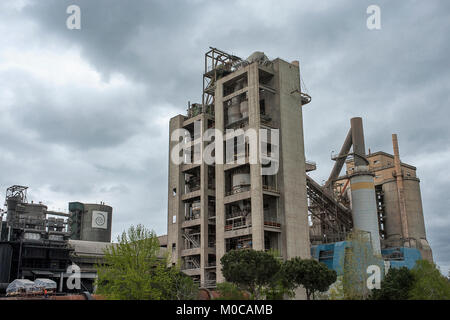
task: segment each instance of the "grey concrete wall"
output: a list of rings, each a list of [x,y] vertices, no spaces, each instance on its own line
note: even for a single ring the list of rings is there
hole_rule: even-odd
[[[392,179],[394,180],[387,182],[382,185],[382,189],[384,193],[384,198],[385,224],[386,240],[392,245],[397,246],[401,245],[400,239],[402,238],[402,232],[400,212],[398,199],[397,186],[396,180]]]
[[[419,179],[413,179],[403,178],[404,188],[404,193],[406,205],[408,225],[409,232],[409,236],[418,239],[426,239],[425,223],[424,220]]]
[[[180,229],[181,225],[184,220],[184,206],[181,200],[184,188],[184,180],[182,179],[181,166],[176,164],[171,161],[171,151],[178,143],[178,141],[170,141],[171,136],[173,131],[177,129],[182,128],[184,119],[183,115],[179,115],[170,119],[169,129],[169,166],[168,189],[168,228],[167,249],[171,258],[171,263],[178,263],[181,256],[182,242]],[[176,244],[175,250],[172,250],[172,244]],[[173,196],[173,189],[176,188],[176,194]],[[177,222],[173,223],[174,216]]]
[[[112,214],[113,208],[110,206],[99,204],[84,204],[84,211],[81,218],[81,240],[90,241],[107,242],[111,242],[112,220]],[[97,228],[93,227],[92,220],[93,215],[93,211],[107,212],[107,229]]]
[[[360,173],[352,176],[350,180],[351,184],[352,213],[353,219],[354,229],[370,232],[371,236],[372,247],[375,254],[381,255],[381,247],[379,233],[379,227],[375,191],[374,187],[373,176],[366,171],[368,168],[364,166],[359,166],[355,168],[367,173],[367,174]],[[360,169],[361,168],[367,168],[365,169]]]
[[[420,249],[423,258],[433,262],[432,251],[426,238],[426,231],[421,197],[420,184],[420,180],[413,177],[404,177],[403,181],[406,206],[408,229],[409,237],[415,240],[411,245],[416,246]],[[390,246],[400,246],[404,245],[401,239],[403,238],[398,198],[397,185],[395,178],[382,184],[382,189],[384,193],[385,217],[386,243]]]
[[[252,248],[255,250],[264,250],[264,223],[263,204],[262,185],[261,166],[259,158],[260,147],[259,142],[260,138],[258,132],[258,138],[255,150],[258,156],[258,160],[256,164],[250,164],[251,192],[251,209],[252,231]],[[256,62],[249,66],[248,77],[248,95],[249,117],[249,128],[259,132],[260,126],[259,86],[259,66]]]
[[[284,254],[287,259],[298,256],[305,258],[310,258],[309,226],[308,220],[304,144],[302,111],[300,95],[300,82],[299,67],[289,63],[280,59],[276,59],[274,63],[274,67],[277,72],[275,82],[279,97],[280,123],[280,166],[281,184],[280,188],[281,194],[281,203],[280,207],[284,215],[283,237],[285,244]]]
[[[221,282],[225,281],[221,272],[220,261],[221,257],[225,254],[225,241],[224,237],[225,217],[225,207],[224,203],[225,191],[225,182],[224,165],[222,164],[216,163],[215,169],[216,181],[216,256],[217,266],[216,268],[217,282]],[[219,81],[217,84],[215,94],[215,128],[221,132],[224,132],[224,119],[223,96],[223,82]],[[219,153],[217,148],[223,148],[224,142],[216,137],[216,157]]]

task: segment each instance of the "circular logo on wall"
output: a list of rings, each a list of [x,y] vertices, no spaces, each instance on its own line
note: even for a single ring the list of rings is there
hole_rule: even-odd
[[[107,222],[108,217],[108,213],[107,212],[97,211],[92,211],[92,227],[94,228],[107,229],[107,225],[108,221]]]
[[[106,221],[105,216],[101,213],[99,214],[98,214],[95,220],[96,224],[99,226],[100,226],[104,225]]]

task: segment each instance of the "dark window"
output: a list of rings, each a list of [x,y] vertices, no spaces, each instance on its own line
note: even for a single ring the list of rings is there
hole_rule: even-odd
[[[265,107],[265,100],[260,100],[260,112],[263,116],[264,115],[266,114],[265,110],[266,112]]]

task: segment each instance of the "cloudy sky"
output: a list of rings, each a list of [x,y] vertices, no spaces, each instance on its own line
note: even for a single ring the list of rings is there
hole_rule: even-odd
[[[317,1],[192,1],[20,0],[1,0],[0,5],[0,190],[16,183],[29,186],[29,199],[46,203],[53,210],[67,210],[68,201],[97,202],[104,201],[114,207],[113,231],[115,236],[131,224],[143,223],[160,234],[166,233],[167,201],[168,122],[171,117],[184,112],[188,101],[197,102],[201,100],[203,57],[210,45],[245,58],[254,51],[263,51],[271,58],[279,57],[288,61],[299,60],[306,89],[314,99],[304,110],[304,126],[306,158],[318,163],[318,170],[311,175],[320,182],[326,179],[333,165],[329,153],[339,150],[349,126],[349,118],[363,116],[367,148],[391,152],[391,133],[398,133],[402,161],[416,166],[420,178],[427,233],[436,260],[445,274],[450,267],[450,218],[448,212],[450,205],[450,141],[449,136],[450,68],[450,5],[450,1],[387,1],[377,0]],[[81,7],[81,30],[70,30],[66,28],[67,7],[73,3]],[[366,9],[371,3],[381,7],[381,30],[368,30]]]

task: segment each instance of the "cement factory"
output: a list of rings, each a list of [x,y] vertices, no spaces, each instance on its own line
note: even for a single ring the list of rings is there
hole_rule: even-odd
[[[373,257],[378,260],[383,268],[406,266],[411,269],[418,259],[432,260],[432,252],[426,236],[420,189],[415,167],[401,162],[397,136],[392,134],[393,152],[366,152],[362,118],[351,118],[348,128],[342,130],[343,143],[339,153],[332,158],[335,162],[326,184],[320,185],[307,174],[316,169],[316,164],[305,160],[302,108],[311,102],[311,97],[301,90],[299,61],[288,62],[278,58],[270,61],[263,52],[255,52],[245,60],[214,48],[205,53],[202,102],[188,105],[187,115],[174,116],[170,121],[170,136],[169,149],[173,150],[181,140],[172,139],[172,135],[181,129],[185,134],[185,146],[183,150],[184,162],[179,164],[169,161],[168,205],[168,241],[163,243],[171,254],[172,264],[180,261],[184,272],[189,275],[203,288],[213,288],[224,279],[221,273],[220,259],[228,251],[234,249],[277,250],[285,260],[293,257],[314,258],[342,274],[342,263],[346,250],[353,246],[346,236],[353,231],[363,232],[369,240]],[[268,150],[255,164],[249,160],[252,147],[244,133],[249,129],[264,129],[279,134],[279,145],[273,145],[261,136],[257,137],[258,149]],[[206,164],[202,158],[204,151],[211,147],[228,146],[229,140],[234,140],[231,159]],[[215,137],[214,141],[202,138],[211,127],[223,132],[233,129],[242,129],[238,134]],[[275,175],[261,174],[263,168],[274,163],[279,170]],[[347,169],[341,174],[345,163]]]
[[[81,286],[80,291],[93,292],[96,275],[95,264],[100,263],[105,250],[111,243],[112,207],[104,204],[87,204],[76,202],[69,202],[69,213],[50,211],[45,204],[28,202],[27,197],[27,186],[13,185],[6,190],[6,211],[2,211],[0,218],[0,294],[6,290],[11,283],[21,284],[25,286],[30,283],[42,281],[52,284],[57,292],[71,292],[65,281],[72,273],[68,272],[70,265],[75,264],[80,268]]]
[[[202,103],[189,103],[186,115],[177,115],[169,120],[169,152],[182,142],[185,146],[181,151],[182,163],[168,162],[168,193],[167,235],[159,237],[161,248],[169,253],[171,264],[181,263],[181,269],[203,289],[212,289],[225,280],[221,272],[220,259],[227,251],[251,248],[257,250],[276,250],[284,260],[296,257],[316,259],[341,274],[347,250],[353,245],[347,236],[353,232],[361,232],[367,237],[372,255],[385,270],[405,266],[411,269],[418,259],[433,260],[431,249],[427,241],[419,182],[414,166],[401,162],[397,134],[392,136],[393,153],[366,150],[362,117],[349,118],[349,126],[342,129],[342,146],[339,153],[333,156],[334,166],[326,182],[321,185],[307,174],[316,170],[316,163],[305,160],[303,120],[303,108],[311,102],[311,96],[302,91],[299,61],[288,62],[279,58],[271,60],[262,52],[256,52],[244,59],[212,47],[204,56]],[[27,186],[13,185],[6,190],[5,210],[0,212],[0,295],[16,280],[25,286],[27,282],[52,283],[56,292],[71,292],[65,281],[71,274],[67,269],[74,263],[80,268],[82,291],[93,292],[96,275],[95,264],[101,262],[105,251],[111,245],[112,207],[105,204],[68,203],[68,213],[48,210],[46,204],[27,201]],[[225,134],[206,140],[204,135],[212,129]],[[205,152],[213,149],[214,163],[203,161]],[[256,147],[246,132],[251,129],[256,133]],[[267,167],[277,168],[276,173],[264,174]],[[178,140],[172,138],[180,129],[183,134]],[[255,150],[259,153],[254,163],[251,156]],[[227,151],[226,157],[218,151],[223,146]],[[262,136],[260,128],[271,137]]]

